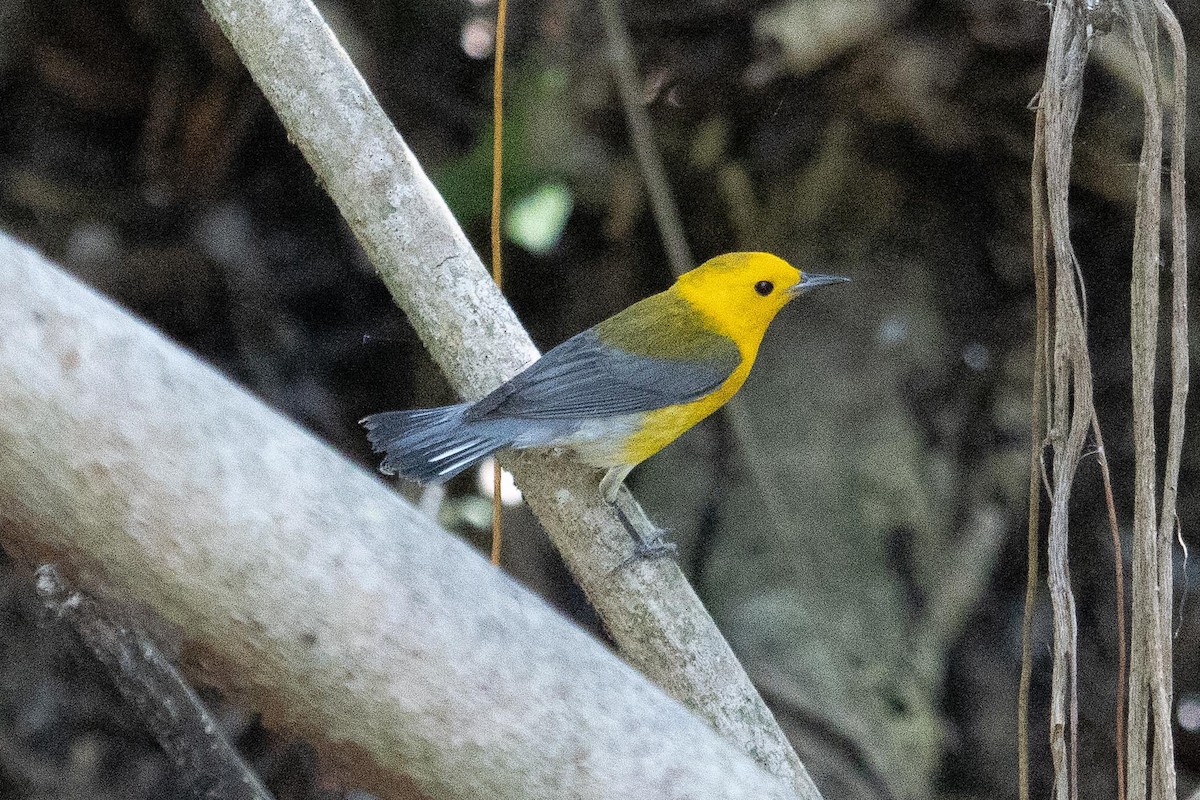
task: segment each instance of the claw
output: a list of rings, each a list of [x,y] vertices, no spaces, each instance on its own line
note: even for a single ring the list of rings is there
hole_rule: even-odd
[[[624,487],[618,481],[616,490],[610,503],[633,540],[633,554],[618,565],[623,567],[639,559],[654,559],[674,556],[678,547],[673,543],[665,540],[669,531],[653,524],[646,516],[644,512],[633,500],[632,496],[627,490],[623,493],[618,490]],[[627,505],[637,513],[641,527],[634,524],[627,510]]]
[[[672,557],[676,554],[678,549],[676,544],[665,539],[668,533],[667,529],[656,529],[654,537],[648,540],[643,539],[634,543],[634,555],[627,562],[636,559],[656,559],[666,557]]]

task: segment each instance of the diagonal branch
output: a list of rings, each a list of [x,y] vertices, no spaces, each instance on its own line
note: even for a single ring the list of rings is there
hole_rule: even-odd
[[[93,656],[102,664],[125,701],[131,705],[196,796],[229,800],[274,800],[270,793],[242,757],[194,691],[152,639],[137,628],[113,619],[102,604],[76,590],[51,563],[38,567],[36,584],[40,599],[56,618],[66,621]]]
[[[639,798],[792,798],[794,793],[608,650],[494,568],[469,545],[442,530],[376,479],[145,325],[4,235],[0,235],[0,531],[6,548],[33,562],[52,557],[78,585],[104,589],[124,603],[149,607],[185,636],[190,659],[202,676],[261,708],[268,724],[307,736],[342,765],[352,783],[383,797],[411,796],[411,781],[432,798],[488,797],[503,800]]]
[[[651,207],[672,272],[677,276],[695,266],[695,261],[684,230],[677,206],[672,195],[661,155],[654,139],[652,124],[644,106],[640,101],[635,59],[631,41],[619,9],[618,0],[598,0],[608,45],[609,55],[635,153],[644,178]]]
[[[537,354],[442,200],[309,0],[204,0],[206,4],[348,222],[394,296],[453,385],[466,397],[479,397],[515,373]],[[625,564],[633,543],[612,508],[600,501],[595,472],[548,454],[526,454],[508,459],[527,499],[626,658],[639,669],[805,797],[819,797],[814,784],[721,634],[675,563],[663,559]]]

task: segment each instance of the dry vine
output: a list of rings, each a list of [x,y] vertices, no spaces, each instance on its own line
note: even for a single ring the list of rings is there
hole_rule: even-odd
[[[1147,794],[1147,765],[1151,762],[1150,795],[1157,800],[1174,799],[1176,790],[1171,714],[1172,539],[1175,526],[1175,495],[1182,441],[1187,381],[1186,277],[1185,208],[1183,200],[1183,87],[1186,81],[1186,63],[1177,22],[1165,3],[1136,3],[1126,0],[1120,6],[1129,26],[1144,103],[1143,145],[1138,174],[1131,296],[1131,334],[1136,465],[1132,596],[1128,763],[1128,789],[1131,800],[1142,800]],[[1156,508],[1156,451],[1153,403],[1159,314],[1159,274],[1161,227],[1163,108],[1158,92],[1158,18],[1162,17],[1174,47],[1174,93],[1175,133],[1172,146],[1172,240],[1174,281],[1172,335],[1172,397],[1160,522]],[[1154,729],[1152,759],[1146,754],[1150,723]]]
[[[1117,755],[1118,796],[1144,800],[1147,792],[1147,766],[1152,762],[1151,787],[1154,800],[1174,800],[1176,789],[1170,717],[1171,691],[1172,540],[1177,524],[1175,506],[1188,378],[1186,308],[1186,212],[1184,202],[1184,100],[1186,61],[1181,30],[1165,0],[1122,0],[1117,11],[1128,27],[1144,102],[1143,146],[1138,176],[1131,297],[1131,330],[1135,483],[1132,616],[1127,753]],[[1114,10],[1112,2],[1061,0],[1055,4],[1046,68],[1036,126],[1032,184],[1034,269],[1038,304],[1031,462],[1028,583],[1019,707],[1019,790],[1022,800],[1029,797],[1027,712],[1030,668],[1029,626],[1036,585],[1038,489],[1043,433],[1053,452],[1051,476],[1041,476],[1050,495],[1049,579],[1054,625],[1050,728],[1055,795],[1060,800],[1078,796],[1078,712],[1076,684],[1076,624],[1067,550],[1069,494],[1090,421],[1098,446],[1116,558],[1118,641],[1122,651],[1117,703],[1117,747],[1121,749],[1124,664],[1123,577],[1115,511],[1099,425],[1094,412],[1081,270],[1070,242],[1068,199],[1073,136],[1082,100],[1082,83],[1090,42]],[[1157,337],[1161,219],[1163,108],[1158,95],[1158,25],[1160,18],[1173,48],[1172,102],[1175,122],[1171,150],[1172,243],[1171,404],[1160,519],[1156,511],[1154,376]],[[1050,313],[1048,251],[1053,248],[1053,317]],[[1147,756],[1150,720],[1154,727],[1152,759]]]

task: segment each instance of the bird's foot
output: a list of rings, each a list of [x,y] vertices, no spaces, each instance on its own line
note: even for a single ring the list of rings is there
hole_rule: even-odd
[[[666,538],[669,533],[667,529],[655,527],[649,537],[641,538],[635,537],[634,554],[628,561],[639,559],[654,559],[666,557],[673,557],[677,552],[677,545]]]
[[[677,546],[666,539],[669,531],[656,525],[646,516],[644,511],[626,488],[610,501],[619,518],[633,540],[633,554],[622,562],[621,566],[625,566],[634,561],[644,559],[654,559],[673,556],[677,550]]]

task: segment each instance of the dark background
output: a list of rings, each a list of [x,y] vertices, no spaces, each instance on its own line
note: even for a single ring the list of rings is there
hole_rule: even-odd
[[[748,431],[718,414],[630,477],[651,515],[673,531],[684,567],[760,684],[828,797],[1015,797],[1015,704],[1023,585],[1032,323],[1028,181],[1033,115],[1048,30],[1048,9],[1026,0],[707,2],[625,4],[645,99],[692,248],[699,260],[735,248],[772,250],[806,270],[852,275],[854,284],[809,298],[777,320],[745,393]],[[198,1],[0,0],[0,225],[147,319],[364,465],[375,463],[356,420],[373,411],[452,401],[452,395],[279,123]],[[571,200],[540,252],[506,243],[506,295],[543,349],[671,282],[606,58],[600,15],[589,3],[543,0],[509,10],[507,204],[538,196]],[[26,568],[0,559],[0,798],[156,798],[188,795],[172,767],[72,634],[39,613]],[[448,1],[328,0],[320,8],[475,242],[485,248],[490,172],[490,5]],[[1077,144],[1072,224],[1088,290],[1091,358],[1127,552],[1132,497],[1127,335],[1132,203],[1142,119],[1131,58],[1118,33],[1095,43]],[[1095,459],[1085,459],[1076,485],[1071,569],[1080,608],[1081,785],[1087,796],[1113,796],[1113,689],[1116,666],[1111,549]],[[263,731],[252,712],[210,697],[219,717],[279,798],[345,797],[314,760],[308,745]],[[1200,778],[1200,683],[1194,567],[1177,556],[1176,727],[1181,796]],[[509,509],[506,567],[585,625],[596,621],[525,509]],[[1049,685],[1048,614],[1044,590],[1037,618],[1032,728],[1035,793],[1049,792],[1045,697]],[[469,475],[450,485],[442,521],[485,547],[486,504]],[[1185,450],[1179,509],[1185,540],[1197,544],[1197,461],[1194,435]],[[1196,23],[1192,5],[1179,4],[1186,34]]]

